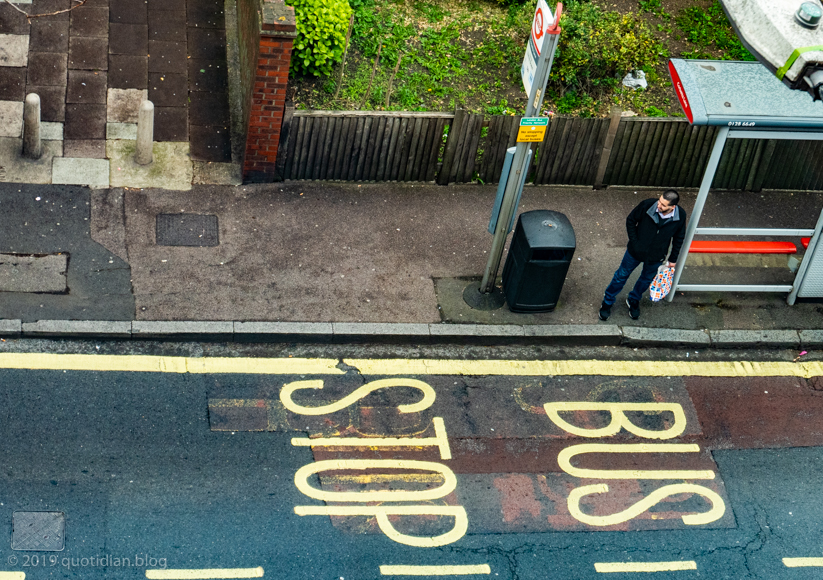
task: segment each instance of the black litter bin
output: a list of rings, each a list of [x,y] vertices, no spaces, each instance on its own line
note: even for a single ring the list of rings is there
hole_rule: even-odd
[[[503,290],[510,310],[514,312],[551,312],[556,307],[576,246],[575,233],[567,217],[562,213],[546,210],[536,210],[520,214],[503,272]]]

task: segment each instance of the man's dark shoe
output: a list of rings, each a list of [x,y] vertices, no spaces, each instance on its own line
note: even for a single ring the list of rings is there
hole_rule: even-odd
[[[608,305],[604,300],[601,305],[599,312],[599,316],[600,320],[605,321],[610,317],[612,305]]]
[[[639,301],[630,299],[627,299],[626,302],[629,309],[629,314],[631,319],[636,320],[640,317],[640,312]]]

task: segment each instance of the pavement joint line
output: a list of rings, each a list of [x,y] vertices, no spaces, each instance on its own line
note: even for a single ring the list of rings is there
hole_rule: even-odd
[[[594,563],[595,571],[602,573],[623,572],[661,572],[691,570],[696,570],[697,566],[695,561],[669,561],[665,562],[612,562]]]
[[[212,579],[258,578],[265,576],[263,567],[255,567],[257,568],[211,569],[156,569],[146,570],[146,578],[150,579],[179,580]]]
[[[490,566],[486,564],[480,565],[453,565],[439,566],[415,565],[381,565],[380,568],[381,575],[396,575],[429,576],[466,575],[491,574]]]
[[[422,359],[344,359],[344,363],[366,376],[422,375],[515,376],[667,376],[750,377],[785,376],[804,378],[823,376],[823,362],[689,361],[665,361],[563,360],[559,361]],[[207,357],[203,358],[139,355],[30,353],[0,353],[0,369],[151,372],[205,374],[258,374],[345,375],[345,371],[337,367],[340,359],[304,358],[291,358]]]
[[[797,558],[783,558],[782,561],[786,567],[823,567],[823,558],[819,557],[799,557]]]

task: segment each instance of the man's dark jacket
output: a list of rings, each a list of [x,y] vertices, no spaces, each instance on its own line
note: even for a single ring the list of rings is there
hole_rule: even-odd
[[[657,199],[648,199],[639,203],[632,211],[627,218],[626,225],[629,241],[627,247],[630,254],[640,262],[662,262],[666,257],[671,241],[672,247],[668,261],[677,262],[684,239],[686,227],[686,212],[677,205],[675,217],[663,220],[657,212]]]

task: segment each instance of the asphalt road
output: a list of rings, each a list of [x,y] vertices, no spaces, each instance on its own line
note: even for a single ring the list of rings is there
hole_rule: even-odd
[[[5,526],[7,541],[0,541],[0,571],[1,578],[152,578],[249,577],[344,580],[439,575],[502,579],[675,578],[820,578],[823,571],[823,513],[819,499],[823,485],[823,392],[814,376],[816,354],[801,368],[787,352],[707,353],[600,349],[570,353],[521,349],[433,349],[425,351],[387,348],[18,342],[0,344],[0,526]],[[63,543],[62,551],[11,549],[33,544]]]

